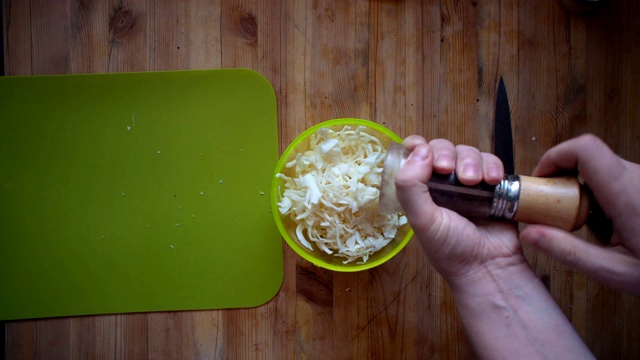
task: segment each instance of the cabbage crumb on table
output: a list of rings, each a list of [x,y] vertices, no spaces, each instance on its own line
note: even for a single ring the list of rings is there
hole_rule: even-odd
[[[310,137],[309,151],[296,154],[296,159],[286,164],[286,168],[294,168],[295,176],[290,177],[280,173],[276,176],[284,180],[284,190],[278,203],[279,212],[290,217],[297,223],[296,232],[297,238],[302,245],[313,251],[312,243],[326,253],[345,258],[344,264],[360,259],[365,263],[372,254],[385,246],[394,239],[399,227],[407,223],[407,218],[403,214],[380,215],[378,209],[379,190],[386,150],[377,138],[365,132],[366,127],[362,126],[355,129],[346,125],[342,130],[336,131],[326,128],[321,128]]]

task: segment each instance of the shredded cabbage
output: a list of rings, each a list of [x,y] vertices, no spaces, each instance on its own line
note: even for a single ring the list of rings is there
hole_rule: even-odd
[[[307,248],[314,251],[312,244],[326,253],[345,258],[345,264],[361,258],[364,264],[372,254],[385,246],[394,239],[399,227],[407,223],[407,218],[403,214],[380,215],[378,209],[379,188],[386,150],[377,138],[364,132],[364,125],[354,129],[346,125],[342,130],[336,131],[323,127],[310,136],[310,146],[308,151],[297,154],[295,159],[286,164],[286,168],[294,168],[295,176],[290,177],[280,173],[276,176],[284,180],[284,191],[277,206],[281,214],[290,216],[297,225],[296,234],[300,243]]]

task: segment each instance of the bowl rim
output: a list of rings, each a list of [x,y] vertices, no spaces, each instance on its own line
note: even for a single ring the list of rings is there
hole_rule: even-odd
[[[310,127],[298,135],[287,147],[283,152],[277,164],[272,177],[271,196],[271,211],[278,229],[281,235],[290,247],[301,257],[317,266],[334,271],[341,272],[356,272],[370,269],[383,264],[398,254],[406,246],[413,236],[414,232],[410,225],[406,235],[399,242],[396,247],[383,256],[373,261],[368,261],[363,264],[343,265],[333,264],[312,256],[305,252],[297,241],[290,236],[284,224],[281,220],[279,210],[277,205],[279,192],[279,179],[275,176],[285,164],[288,157],[295,150],[299,144],[319,129],[324,127],[345,125],[360,126],[364,126],[383,133],[388,136],[394,141],[401,143],[402,139],[392,131],[384,126],[369,120],[354,118],[339,118],[324,121]]]

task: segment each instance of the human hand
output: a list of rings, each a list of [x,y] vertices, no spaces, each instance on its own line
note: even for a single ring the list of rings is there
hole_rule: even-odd
[[[526,263],[517,236],[517,228],[515,224],[496,221],[479,220],[475,223],[450,210],[436,206],[430,197],[427,183],[433,171],[443,174],[450,174],[454,169],[458,178],[464,185],[474,185],[482,181],[491,184],[498,184],[504,175],[503,165],[497,157],[468,146],[454,146],[451,142],[439,139],[428,142],[422,137],[414,135],[405,139],[403,144],[411,153],[404,165],[400,168],[396,176],[396,190],[397,196],[416,235],[423,247],[430,262],[450,283],[458,278],[464,277],[484,267],[493,266],[500,268],[514,263],[521,264]]]
[[[534,176],[548,176],[563,170],[578,170],[585,183],[592,191],[596,200],[604,212],[612,221],[614,234],[609,248],[589,243],[557,228],[539,225],[529,225],[520,235],[522,242],[530,244],[569,266],[574,268],[615,289],[640,296],[640,222],[638,218],[640,214],[640,166],[620,158],[600,139],[592,135],[583,135],[560,144],[552,148],[545,153],[533,173]]]

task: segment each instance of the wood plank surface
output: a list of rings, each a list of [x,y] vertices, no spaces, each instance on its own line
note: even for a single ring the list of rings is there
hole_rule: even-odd
[[[6,75],[93,73],[246,67],[258,71],[270,81],[276,91],[281,152],[301,131],[316,123],[338,117],[362,117],[387,126],[402,137],[416,133],[431,138],[442,137],[491,151],[494,98],[498,79],[503,76],[509,95],[516,147],[516,172],[528,175],[546,149],[559,142],[588,131],[601,136],[621,156],[640,163],[640,2],[633,0],[611,0],[589,13],[567,12],[557,1],[477,0],[402,1],[258,0],[3,0],[3,33]],[[5,355],[7,359],[100,359],[104,358],[159,359],[364,359],[475,358],[458,316],[449,289],[428,262],[416,240],[397,256],[377,269],[358,273],[336,273],[315,267],[284,246],[285,278],[278,296],[263,306],[247,309],[128,314],[5,322]],[[640,300],[609,289],[527,247],[526,257],[588,346],[599,359],[640,359]],[[593,242],[586,230],[579,234]]]

